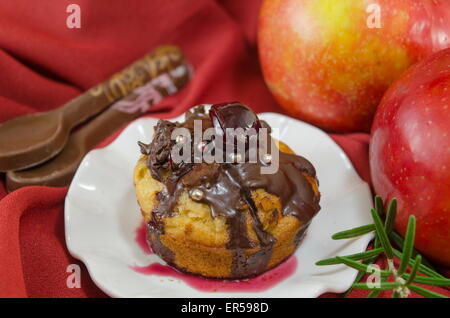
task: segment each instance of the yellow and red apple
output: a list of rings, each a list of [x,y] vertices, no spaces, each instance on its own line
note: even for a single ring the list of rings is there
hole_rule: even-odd
[[[369,131],[374,114],[382,96],[391,83],[399,77],[409,66],[428,55],[450,46],[450,0],[265,0],[261,6],[258,31],[258,43],[260,60],[267,85],[279,103],[289,114],[330,131],[343,132],[363,130]]]

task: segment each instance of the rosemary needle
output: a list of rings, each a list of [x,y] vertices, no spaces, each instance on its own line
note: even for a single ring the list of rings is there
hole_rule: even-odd
[[[407,227],[407,231],[405,236],[405,240],[403,248],[403,253],[398,270],[398,275],[400,276],[405,272],[409,262],[413,253],[415,235],[415,231],[416,225],[415,217],[411,215],[409,218]]]
[[[396,288],[397,288],[401,285],[400,284],[399,282],[380,282],[380,283],[379,287],[374,287],[376,288],[370,287],[365,283],[357,283],[353,284],[353,287],[358,289],[371,290],[376,290],[381,291],[390,290]]]
[[[359,253],[343,256],[344,257],[353,260],[363,260],[370,259],[375,256],[377,256],[383,252],[383,248],[378,248],[376,249],[370,250],[365,252]],[[340,261],[335,257],[327,259],[326,259],[316,262],[316,265],[320,266],[327,265],[341,264],[341,261]]]
[[[332,236],[332,239],[337,240],[342,239],[346,239],[361,236],[361,235],[375,231],[375,227],[374,224],[369,224],[367,225],[361,226],[353,229],[340,232],[336,233]]]
[[[406,283],[407,285],[411,283],[412,283],[418,272],[419,268],[421,264],[421,255],[417,255],[416,260],[415,258],[414,264],[412,268],[408,279]]]
[[[410,284],[408,288],[420,295],[431,298],[448,298],[447,296],[431,291],[416,285]]]
[[[381,221],[380,217],[377,212],[373,209],[371,211],[377,233],[378,236],[388,258],[388,259],[392,260],[393,258],[393,254],[392,247],[389,240]]]

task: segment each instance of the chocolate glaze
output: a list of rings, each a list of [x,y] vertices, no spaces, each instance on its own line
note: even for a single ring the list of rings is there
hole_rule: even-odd
[[[205,193],[200,202],[210,205],[212,217],[225,217],[230,238],[226,246],[233,254],[232,277],[236,279],[254,276],[266,270],[271,256],[271,250],[276,239],[265,229],[258,216],[256,205],[250,193],[257,189],[263,189],[280,198],[283,210],[273,212],[296,216],[303,224],[293,244],[299,243],[311,219],[319,210],[319,195],[315,193],[307,177],[316,178],[315,169],[309,161],[300,156],[279,152],[279,170],[273,174],[261,174],[262,162],[252,163],[187,163],[175,166],[170,159],[170,151],[175,143],[171,138],[173,128],[182,127],[190,129],[193,135],[193,120],[201,119],[203,130],[214,125],[202,105],[186,113],[185,123],[172,123],[161,119],[155,128],[155,137],[149,146],[139,142],[142,154],[148,155],[147,165],[153,177],[164,184],[163,190],[156,196],[160,204],[154,209],[149,225],[150,231],[159,235],[164,234],[164,218],[174,216],[174,209],[180,196],[185,190],[198,189]],[[156,248],[152,246],[157,254],[170,263],[173,259],[173,253],[167,249]],[[248,217],[259,242],[249,239],[247,228]],[[256,252],[248,256],[248,250],[255,248]],[[268,127],[267,123],[261,122],[259,127]],[[232,103],[240,107],[247,107],[237,103]]]

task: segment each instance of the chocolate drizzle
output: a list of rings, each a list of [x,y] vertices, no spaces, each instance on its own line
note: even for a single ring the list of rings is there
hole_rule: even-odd
[[[159,204],[152,213],[152,217],[149,225],[152,230],[160,235],[164,233],[164,218],[173,216],[175,207],[181,194],[186,190],[197,189],[202,191],[204,195],[200,201],[209,205],[211,209],[211,214],[213,218],[220,216],[225,218],[229,234],[229,240],[226,246],[233,254],[232,278],[250,277],[260,273],[266,269],[271,256],[271,250],[276,239],[267,231],[259,218],[256,205],[252,198],[252,191],[262,189],[280,198],[282,210],[273,212],[296,216],[304,225],[294,244],[299,241],[306,227],[312,218],[319,210],[319,195],[315,193],[308,178],[316,179],[315,169],[309,161],[300,156],[279,152],[279,169],[273,174],[261,174],[261,168],[264,164],[260,162],[254,163],[187,163],[175,165],[171,160],[170,152],[175,143],[171,138],[172,131],[177,127],[187,128],[193,133],[193,120],[202,120],[202,129],[212,127],[213,123],[201,105],[188,112],[184,123],[172,123],[161,119],[155,128],[155,137],[149,146],[139,142],[142,154],[148,155],[147,165],[153,177],[164,184],[163,190],[157,195]],[[257,243],[248,236],[247,224],[249,219],[257,239]],[[252,255],[247,254],[249,249],[255,249]],[[262,123],[261,127],[267,127],[267,123]]]

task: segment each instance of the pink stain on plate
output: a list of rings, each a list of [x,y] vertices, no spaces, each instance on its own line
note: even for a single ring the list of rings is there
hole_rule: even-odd
[[[211,292],[261,292],[269,289],[283,281],[294,273],[297,268],[297,260],[295,256],[291,256],[290,258],[274,268],[256,277],[250,279],[238,281],[214,280],[208,279],[193,275],[182,273],[169,266],[158,263],[153,263],[146,266],[130,266],[133,270],[139,273],[147,275],[165,276],[180,279],[188,285],[200,291]],[[146,240],[147,231],[147,227],[144,222],[136,231],[136,242],[146,254],[153,254]]]

